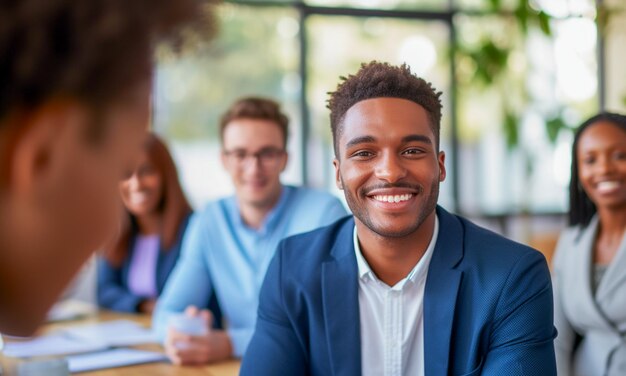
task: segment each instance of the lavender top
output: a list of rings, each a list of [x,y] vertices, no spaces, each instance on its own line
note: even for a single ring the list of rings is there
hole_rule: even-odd
[[[158,293],[156,282],[156,272],[158,256],[160,248],[159,239],[159,235],[137,235],[135,242],[128,277],[128,287],[131,292],[136,295],[150,298],[157,297]]]

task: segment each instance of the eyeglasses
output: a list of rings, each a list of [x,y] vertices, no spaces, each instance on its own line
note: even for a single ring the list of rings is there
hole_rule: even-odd
[[[227,158],[231,162],[238,166],[243,166],[248,160],[252,159],[255,163],[259,163],[266,167],[270,167],[277,163],[285,153],[285,150],[273,147],[266,147],[254,153],[251,153],[243,149],[228,150],[224,150],[223,153]]]

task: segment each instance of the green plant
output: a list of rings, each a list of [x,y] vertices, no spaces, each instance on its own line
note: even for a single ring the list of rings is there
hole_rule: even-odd
[[[516,86],[511,81],[507,74],[510,68],[510,59],[518,41],[513,34],[515,30],[523,41],[533,29],[540,30],[545,36],[551,36],[552,32],[550,23],[551,17],[546,13],[531,7],[527,0],[518,0],[513,10],[505,10],[502,0],[489,0],[489,6],[488,14],[481,17],[495,16],[503,19],[506,24],[506,28],[513,33],[505,38],[495,33],[486,33],[482,35],[480,41],[470,46],[460,45],[456,47],[457,59],[469,61],[473,67],[470,71],[470,77],[459,77],[460,86],[463,91],[463,82],[486,89],[496,89],[502,99],[502,123],[507,146],[510,150],[520,146],[520,120],[522,109],[528,103],[528,95],[523,81]],[[559,130],[566,124],[560,117],[551,119],[546,122],[546,130],[550,140],[554,142]]]

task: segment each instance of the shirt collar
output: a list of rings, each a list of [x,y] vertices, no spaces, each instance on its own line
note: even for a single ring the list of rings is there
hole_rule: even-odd
[[[281,215],[286,209],[287,205],[286,203],[293,189],[291,186],[281,185],[281,191],[279,199],[276,204],[268,213],[260,227],[257,229],[250,228],[243,220],[239,207],[239,202],[236,196],[233,196],[233,202],[231,215],[235,224],[242,228],[255,232],[259,234],[264,234],[272,231]]]
[[[427,272],[434,250],[438,236],[439,228],[439,222],[437,214],[435,214],[435,221],[432,238],[424,254],[405,279],[409,281],[414,281],[416,278],[421,277]],[[364,280],[368,278],[375,280],[379,280],[372,271],[369,265],[362,254],[358,240],[356,225],[356,223],[353,232],[353,241],[358,269],[359,279]]]

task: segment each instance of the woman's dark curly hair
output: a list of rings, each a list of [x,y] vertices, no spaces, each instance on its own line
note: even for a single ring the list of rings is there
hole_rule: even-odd
[[[439,147],[439,140],[441,113],[442,106],[440,98],[442,92],[437,92],[431,83],[412,74],[408,65],[395,66],[382,62],[373,61],[362,64],[360,70],[354,75],[339,78],[343,81],[338,85],[336,91],[329,93],[330,97],[327,106],[330,110],[330,119],[335,153],[338,157],[338,140],[342,131],[342,123],[346,113],[352,106],[361,101],[374,98],[386,97],[407,99],[423,107],[428,114],[431,128],[435,136],[437,151]]]
[[[579,225],[585,228],[590,222],[597,210],[596,206],[591,200],[581,185],[579,177],[579,168],[578,164],[577,151],[580,140],[586,129],[595,124],[601,122],[607,122],[612,124],[626,132],[626,116],[615,113],[603,112],[591,117],[585,121],[577,128],[572,148],[571,176],[569,190],[569,201],[570,205],[568,219],[569,225],[574,226]]]
[[[150,78],[154,47],[158,42],[174,47],[182,45],[184,35],[211,36],[215,25],[211,9],[216,0],[91,0],[84,1],[67,0],[3,0],[0,4],[0,122],[15,112],[31,110],[53,98],[65,98],[79,101],[98,113],[115,100],[123,101],[125,94],[139,82]]]

